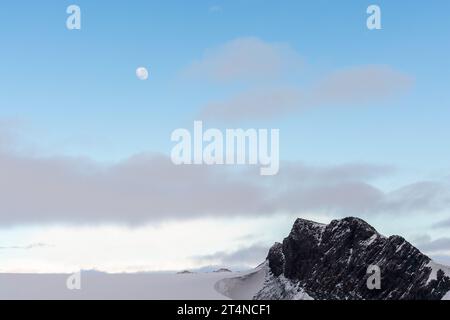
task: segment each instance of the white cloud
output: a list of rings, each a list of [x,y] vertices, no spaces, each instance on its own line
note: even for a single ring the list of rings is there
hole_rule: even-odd
[[[286,87],[272,88],[268,88],[251,90],[240,93],[226,101],[216,102],[210,103],[201,111],[200,118],[225,120],[256,119],[268,119],[289,113],[298,110],[302,105],[306,105],[304,94],[296,88]]]
[[[372,184],[372,179],[392,174],[392,168],[373,165],[352,164],[333,167],[313,167],[298,163],[282,163],[280,173],[273,177],[260,177],[255,167],[227,168],[220,166],[175,166],[167,156],[157,155],[137,155],[111,166],[106,166],[87,159],[64,157],[43,158],[34,156],[20,155],[5,151],[0,151],[0,221],[0,226],[37,225],[57,223],[69,223],[81,225],[111,223],[133,225],[138,225],[149,222],[211,217],[267,216],[281,213],[300,214],[314,212],[343,215],[362,215],[394,212],[398,214],[405,212],[439,212],[450,205],[450,188],[448,184],[435,182],[420,182],[386,193]]]
[[[450,219],[445,219],[447,220],[440,221],[434,224],[433,227],[435,229],[450,229]]]
[[[26,235],[27,239],[31,241],[42,241],[54,244],[37,250],[18,250],[2,252],[0,258],[0,273],[30,272],[39,273],[68,273],[80,270],[96,270],[108,272],[177,271],[205,267],[206,263],[193,257],[207,254],[219,250],[228,251],[244,245],[252,246],[253,242],[240,240],[248,231],[259,232],[263,230],[268,230],[262,235],[263,240],[280,238],[288,229],[292,223],[292,219],[279,217],[275,218],[210,219],[197,219],[181,222],[170,222],[130,228],[115,225],[91,226],[73,226],[63,225],[43,226],[38,229],[25,227],[20,228],[16,231]]]
[[[240,93],[235,96],[223,101],[209,103],[203,108],[201,115],[209,119],[228,120],[269,119],[275,117],[298,112],[305,109],[329,106],[355,106],[359,107],[383,102],[388,99],[396,97],[408,92],[414,82],[412,78],[387,66],[362,66],[338,71],[327,75],[316,83],[308,87],[288,86],[281,86],[257,87]]]
[[[312,104],[323,105],[329,104],[332,105],[363,104],[372,103],[391,98],[408,91],[412,86],[414,82],[413,78],[386,65],[368,65],[364,66],[348,68],[331,73],[314,86],[311,95]]]
[[[298,69],[301,64],[301,58],[289,45],[281,43],[269,43],[261,40],[255,37],[246,37],[236,39],[215,48],[206,51],[203,58],[192,63],[185,71],[188,75],[197,78],[210,80],[219,82],[242,81],[259,81],[272,80],[282,75],[286,72],[291,72],[295,69]]]

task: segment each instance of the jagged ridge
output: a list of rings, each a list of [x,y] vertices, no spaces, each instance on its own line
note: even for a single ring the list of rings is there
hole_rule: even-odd
[[[255,297],[259,299],[284,298],[288,299],[296,296],[292,288],[301,291],[301,296],[306,295],[314,299],[337,299],[341,300],[368,299],[375,299],[410,300],[414,299],[441,300],[450,290],[450,278],[446,276],[443,270],[439,270],[432,276],[431,259],[425,255],[400,236],[384,237],[365,221],[357,218],[346,218],[341,220],[334,220],[329,225],[325,225],[302,219],[296,221],[288,237],[284,239],[283,243],[276,243],[270,250],[267,258],[270,272],[266,285]],[[368,290],[367,285],[367,269],[369,265],[377,265],[381,270],[381,290]],[[269,287],[277,284],[284,283],[282,289]],[[286,281],[290,282],[288,293],[285,288]],[[271,296],[271,292],[276,292],[276,296]]]

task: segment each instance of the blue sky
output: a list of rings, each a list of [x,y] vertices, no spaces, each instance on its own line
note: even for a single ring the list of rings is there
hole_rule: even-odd
[[[66,15],[65,9],[70,2],[62,1],[57,5],[46,0],[36,3],[14,1],[3,5],[1,17],[2,61],[0,84],[5,90],[0,99],[2,117],[20,118],[24,122],[25,137],[53,152],[79,153],[106,160],[126,157],[134,153],[148,150],[166,152],[171,147],[167,137],[175,127],[188,126],[202,102],[230,91],[230,87],[187,81],[179,74],[193,61],[202,57],[205,50],[240,37],[254,36],[268,42],[287,42],[305,61],[304,72],[295,81],[302,81],[306,74],[315,77],[330,70],[364,64],[387,64],[416,78],[414,90],[401,98],[369,108],[317,109],[290,119],[277,119],[275,124],[289,133],[282,136],[286,158],[318,162],[386,161],[420,170],[441,169],[448,163],[449,151],[444,148],[449,130],[445,119],[449,118],[448,97],[450,43],[448,37],[449,23],[446,14],[450,6],[447,1],[434,1],[432,6],[419,1],[409,4],[386,1],[378,2],[382,8],[383,30],[370,32],[365,26],[367,1],[291,1],[277,2],[241,1],[213,2],[208,1],[180,2],[135,1],[125,6],[121,2],[79,1],[78,5],[82,8],[82,31],[69,31],[64,28]],[[133,71],[141,64],[149,67],[151,74],[150,82],[138,82]],[[222,9],[217,12],[209,11],[214,5]]]
[[[375,1],[382,9],[382,30],[369,31],[366,27],[366,10],[372,1],[134,1],[17,1],[3,1],[0,10],[0,123],[8,123],[6,130],[13,131],[13,149],[22,153],[43,156],[80,156],[107,163],[116,163],[140,153],[157,153],[168,155],[173,145],[170,139],[171,131],[181,127],[190,128],[204,106],[213,101],[221,101],[252,88],[264,88],[282,86],[309,86],[336,72],[367,66],[385,66],[413,80],[412,86],[388,99],[375,99],[370,103],[346,105],[332,102],[290,114],[260,119],[250,119],[229,123],[210,122],[210,126],[280,128],[282,161],[300,162],[309,166],[333,166],[357,163],[396,167],[396,174],[378,177],[370,183],[388,192],[418,181],[447,180],[450,174],[450,151],[448,147],[450,110],[450,60],[449,21],[450,4],[447,0],[419,1]],[[254,39],[267,46],[284,45],[302,61],[298,71],[289,70],[281,76],[273,79],[247,79],[223,83],[200,77],[191,77],[188,72],[194,63],[207,59],[208,54],[240,39]],[[434,230],[413,231],[429,217],[418,214],[409,225],[398,231],[390,224],[378,217],[373,218],[384,230],[436,237],[441,234]],[[82,11],[82,30],[70,31],[65,28],[67,15],[66,7],[76,3]],[[139,81],[134,74],[138,66],[146,66],[151,73],[148,81]],[[4,240],[20,238],[26,230],[21,229]],[[444,211],[430,223],[441,221],[449,215]],[[327,220],[320,211],[318,219]]]

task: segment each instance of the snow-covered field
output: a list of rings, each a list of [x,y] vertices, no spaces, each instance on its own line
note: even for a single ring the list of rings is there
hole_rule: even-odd
[[[93,300],[105,299],[110,300],[222,300],[230,299],[237,300],[251,300],[260,291],[260,298],[269,297],[276,298],[276,290],[280,285],[275,285],[266,277],[267,267],[263,264],[257,268],[246,272],[235,272],[171,274],[162,273],[130,274],[110,274],[95,272],[85,272],[81,274],[81,290],[68,290],[66,284],[69,275],[65,274],[0,274],[0,300],[54,300],[78,300],[82,299]],[[311,300],[309,296],[302,291],[294,290],[297,294],[290,298],[296,300]],[[433,271],[431,279],[442,266],[433,263]],[[284,293],[289,290],[287,281],[281,286]],[[442,299],[450,301],[450,292]],[[444,271],[448,274],[449,269],[445,267]]]
[[[220,273],[165,274],[154,273],[142,274],[108,274],[93,272],[81,273],[81,290],[68,290],[66,284],[69,275],[61,274],[0,274],[0,300],[23,299],[30,299],[47,300],[52,299],[71,300],[84,299],[93,300],[100,299],[115,300],[119,299],[154,300],[219,300],[236,298],[250,300],[258,290],[263,286],[264,274],[259,268],[248,272]],[[244,280],[230,279],[242,276]]]

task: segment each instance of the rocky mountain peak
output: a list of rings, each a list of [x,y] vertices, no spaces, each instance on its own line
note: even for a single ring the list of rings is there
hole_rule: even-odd
[[[358,218],[351,217],[340,220],[333,220],[330,224],[326,225],[302,219],[297,219],[288,237],[284,239],[283,243],[276,243],[270,250],[267,258],[270,274],[275,278],[268,282],[279,286],[287,281],[291,283],[290,288],[296,288],[302,292],[302,296],[307,295],[315,299],[442,299],[450,289],[450,274],[444,273],[449,269],[433,270],[433,261],[400,236],[384,237],[365,221]],[[377,266],[381,273],[381,289],[369,289],[367,283],[369,266]],[[266,288],[260,292],[259,298],[270,298],[271,288]],[[278,298],[283,298],[283,292],[287,292],[286,288],[274,288]],[[289,292],[289,297],[299,296],[295,293]]]

